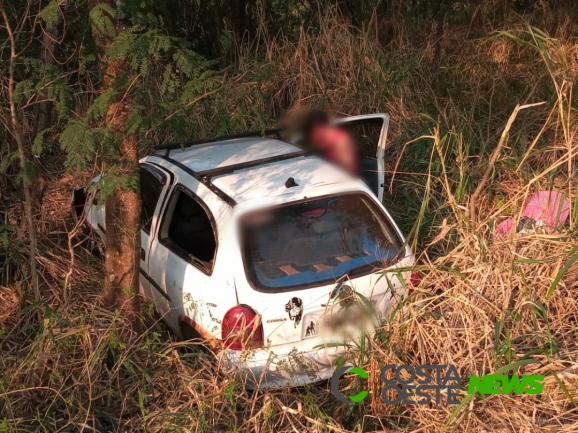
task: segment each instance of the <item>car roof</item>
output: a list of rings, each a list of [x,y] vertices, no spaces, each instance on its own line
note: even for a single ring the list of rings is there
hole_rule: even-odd
[[[195,171],[205,171],[276,156],[296,152],[303,149],[295,145],[279,140],[267,138],[242,138],[219,142],[192,146],[182,150],[173,150],[170,154],[171,159],[173,159]]]
[[[261,197],[276,197],[284,194],[293,193],[305,188],[315,187],[344,182],[356,182],[353,178],[343,171],[332,164],[315,155],[305,155],[292,158],[240,169],[212,177],[210,182],[238,203]],[[173,150],[170,154],[170,158],[196,172],[201,172],[298,152],[304,150],[297,145],[270,138],[244,138],[193,146],[182,150]],[[297,185],[288,189],[285,185],[291,176]]]
[[[288,160],[275,162],[261,166],[238,170],[232,173],[213,178],[212,183],[239,203],[256,198],[269,197],[275,197],[286,194],[291,194],[307,188],[312,188],[331,184],[354,181],[351,177],[341,170],[329,163],[316,156],[303,156]],[[296,185],[288,188],[286,184],[291,177]]]

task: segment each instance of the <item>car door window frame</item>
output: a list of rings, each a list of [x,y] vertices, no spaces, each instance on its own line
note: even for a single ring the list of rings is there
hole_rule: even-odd
[[[139,168],[147,171],[160,181],[161,185],[161,191],[158,198],[155,204],[155,210],[156,210],[166,184],[169,179],[168,175],[161,170],[150,164],[145,163],[141,164]],[[151,218],[151,227],[147,230],[141,220],[142,225],[141,230],[145,233],[150,236],[153,228],[154,216],[154,209]],[[142,196],[142,190],[141,193]]]
[[[176,183],[168,195],[168,199],[162,211],[162,217],[160,223],[158,232],[156,237],[159,243],[164,246],[207,275],[211,276],[215,266],[219,245],[216,221],[212,213],[209,208],[198,195],[194,193],[188,188],[180,183]],[[168,216],[169,209],[172,205],[177,192],[186,194],[201,206],[209,219],[215,241],[215,249],[212,262],[206,262],[193,256],[182,249],[173,241],[168,236],[168,231],[173,215]],[[167,236],[162,235],[166,232]]]

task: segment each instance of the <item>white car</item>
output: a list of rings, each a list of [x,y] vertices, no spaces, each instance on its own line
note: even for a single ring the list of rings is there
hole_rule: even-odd
[[[337,167],[295,143],[248,134],[181,145],[164,145],[155,153],[141,160],[142,229],[141,236],[140,290],[154,305],[168,326],[181,338],[191,338],[198,335],[207,340],[222,361],[222,366],[246,378],[252,387],[271,388],[300,385],[329,378],[335,369],[335,363],[347,350],[344,345],[336,344],[336,338],[355,340],[350,330],[372,331],[363,319],[368,317],[353,299],[364,299],[379,314],[386,314],[398,297],[405,296],[410,279],[409,267],[414,264],[414,257],[402,234],[382,204],[383,186],[383,161],[388,119],[386,114],[353,117],[336,121],[352,133],[365,153],[372,148],[374,158],[363,158],[364,181],[350,176]],[[76,207],[87,212],[87,223],[104,241],[105,233],[104,207],[82,203],[81,194],[75,191]]]

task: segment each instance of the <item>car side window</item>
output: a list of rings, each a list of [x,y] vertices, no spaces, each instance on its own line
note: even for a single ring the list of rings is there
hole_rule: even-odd
[[[163,187],[167,179],[166,175],[160,171],[148,166],[141,166],[140,171],[140,180],[142,207],[141,208],[141,222],[142,230],[149,234],[150,234],[154,213],[157,203],[162,192]]]
[[[200,199],[179,184],[174,190],[166,212],[160,237],[162,242],[166,244],[197,267],[209,274],[212,272],[217,245],[213,219],[208,210],[201,204]]]

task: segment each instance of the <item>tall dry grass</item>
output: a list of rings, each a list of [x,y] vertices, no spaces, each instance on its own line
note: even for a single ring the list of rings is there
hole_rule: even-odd
[[[393,23],[378,23],[361,32],[351,29],[328,11],[314,31],[303,30],[297,42],[271,37],[264,47],[239,47],[238,70],[225,79],[222,91],[202,101],[196,111],[208,133],[211,129],[207,105],[226,102],[228,117],[248,127],[309,106],[320,106],[342,115],[388,111],[392,116],[391,142],[388,154],[388,185],[392,189],[386,201],[416,250],[424,277],[418,289],[384,325],[371,351],[363,352],[362,365],[369,373],[370,397],[355,406],[338,403],[325,384],[299,389],[251,393],[217,368],[209,356],[175,340],[153,316],[145,314],[147,331],[138,337],[118,314],[98,307],[102,275],[100,264],[84,250],[76,250],[76,269],[71,275],[70,305],[47,304],[44,322],[38,324],[21,298],[26,288],[2,287],[0,300],[12,307],[0,316],[0,431],[298,432],[441,431],[578,432],[578,233],[576,229],[576,130],[574,85],[578,71],[577,31],[571,22],[561,22],[555,35],[541,33],[514,16],[497,29],[488,24],[473,34],[467,26],[447,27],[441,42],[441,60],[435,59],[434,27],[422,21],[411,27]],[[462,395],[462,406],[385,405],[380,399],[379,368],[386,364],[454,364],[463,376],[501,372],[546,375],[544,392],[538,395]],[[568,194],[573,204],[571,220],[560,232],[493,238],[495,223],[504,216],[517,216],[531,192],[554,187]],[[56,293],[68,268],[68,252],[60,246],[42,250],[41,270],[48,284]],[[502,135],[504,140],[472,213],[468,198],[480,183]],[[517,104],[546,103],[522,110],[509,125],[508,120]],[[342,389],[359,385],[351,378],[344,378]],[[51,230],[62,232],[68,222],[58,222]],[[55,201],[54,212],[60,217],[61,202]]]

